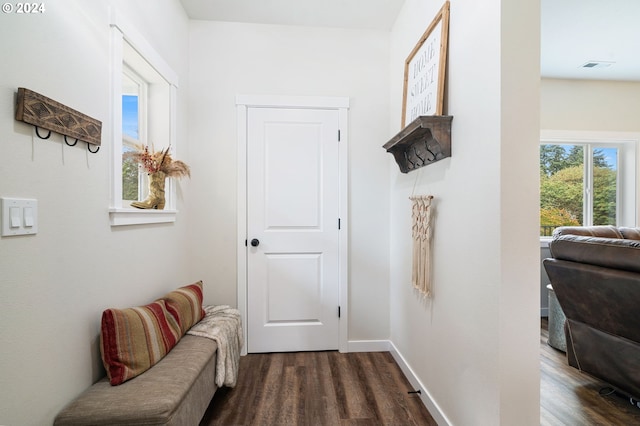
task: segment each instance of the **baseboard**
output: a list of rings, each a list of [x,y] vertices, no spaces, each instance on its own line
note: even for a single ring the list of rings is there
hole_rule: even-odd
[[[410,366],[394,344],[389,341],[388,343],[390,352],[414,390],[420,390],[421,392],[419,396],[422,402],[439,426],[447,425],[448,426],[452,424],[442,411],[438,404],[434,400],[426,388],[418,378]]]
[[[348,341],[348,352],[385,352],[390,351],[390,342],[387,340],[362,340],[358,341]]]

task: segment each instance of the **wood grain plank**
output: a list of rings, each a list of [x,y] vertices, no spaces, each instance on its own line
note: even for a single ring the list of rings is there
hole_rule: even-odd
[[[305,395],[304,406],[304,424],[322,424],[322,422],[326,422],[330,424],[340,424],[340,414],[338,408],[338,404],[334,390],[331,372],[328,356],[326,352],[321,352],[317,353],[309,353],[299,357],[307,364],[306,375],[306,387],[307,391]]]

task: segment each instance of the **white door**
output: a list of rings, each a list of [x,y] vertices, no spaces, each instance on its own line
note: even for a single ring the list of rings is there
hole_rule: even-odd
[[[338,316],[339,282],[338,266],[339,252],[338,230],[339,225],[338,110],[268,108],[249,108],[247,112],[247,223],[248,248],[247,263],[248,352],[283,352],[339,349],[339,320]]]

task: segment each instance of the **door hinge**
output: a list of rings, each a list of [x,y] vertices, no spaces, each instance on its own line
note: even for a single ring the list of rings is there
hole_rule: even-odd
[[[245,239],[245,247],[249,246],[248,245],[248,241],[249,240]]]
[[[340,231],[341,227],[341,220],[342,219],[338,218],[338,228]]]
[[[342,131],[338,130],[338,140],[340,143],[341,139],[341,132]]]
[[[342,317],[341,316],[341,309],[339,305],[338,307],[338,318]]]

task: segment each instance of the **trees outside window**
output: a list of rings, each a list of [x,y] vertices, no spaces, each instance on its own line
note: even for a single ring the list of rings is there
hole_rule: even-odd
[[[559,226],[617,225],[619,212],[619,169],[618,164],[619,148],[615,146],[575,143],[577,144],[542,144],[540,148],[540,236],[550,236],[554,229]]]

